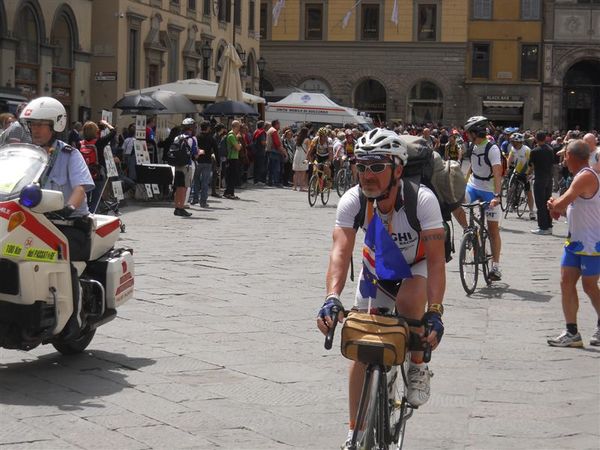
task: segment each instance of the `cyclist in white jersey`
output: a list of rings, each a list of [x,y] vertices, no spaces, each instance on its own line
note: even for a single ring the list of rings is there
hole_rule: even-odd
[[[345,193],[338,206],[331,253],[326,279],[327,298],[316,319],[319,328],[325,335],[332,324],[331,309],[334,305],[343,309],[339,297],[344,287],[357,233],[355,222],[361,211],[361,192],[366,198],[365,221],[358,225],[368,229],[364,242],[362,267],[354,303],[355,308],[365,310],[369,307],[384,307],[390,310],[395,306],[398,313],[406,317],[419,320],[424,317],[433,324],[432,331],[426,340],[435,348],[443,335],[442,308],[445,285],[444,231],[439,203],[431,190],[422,185],[418,189],[417,217],[422,231],[418,233],[409,224],[403,204],[403,183],[401,179],[403,167],[407,160],[407,148],[393,131],[375,128],[357,140],[355,151],[360,183]],[[412,352],[408,378],[408,401],[414,406],[422,405],[428,400],[430,393],[429,381],[431,373],[423,360],[423,352]],[[353,430],[366,366],[353,361],[350,368],[349,387],[350,438]],[[393,253],[393,263],[382,268],[382,250]],[[372,229],[379,230],[374,238]]]
[[[524,136],[520,133],[513,133],[510,137],[509,154],[507,163],[509,167],[514,166],[514,170],[517,177],[523,181],[527,195],[527,200],[529,208],[529,216],[530,220],[536,220],[535,212],[533,210],[533,197],[530,183],[528,177],[531,170],[529,163],[531,150],[528,146],[524,144]],[[514,205],[508,205],[508,207],[512,207]]]
[[[492,268],[490,272],[490,279],[497,281],[501,279],[500,261],[501,243],[499,224],[501,214],[500,201],[500,195],[502,179],[502,171],[501,152],[497,145],[488,142],[487,133],[488,119],[482,116],[475,116],[468,119],[464,127],[472,143],[470,175],[465,194],[465,202],[484,201],[489,201],[490,205],[486,211],[492,254]]]

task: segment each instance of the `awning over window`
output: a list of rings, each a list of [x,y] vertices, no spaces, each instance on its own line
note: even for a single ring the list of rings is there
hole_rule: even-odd
[[[489,100],[484,100],[483,102],[483,106],[488,107],[494,107],[519,108],[523,107],[524,102],[522,101],[507,101],[493,100],[495,101]]]

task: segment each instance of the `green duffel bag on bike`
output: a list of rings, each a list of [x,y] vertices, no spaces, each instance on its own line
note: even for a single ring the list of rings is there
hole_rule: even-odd
[[[408,326],[403,318],[368,314],[363,312],[351,311],[345,320],[341,335],[341,352],[346,358],[366,364],[375,364],[389,366],[402,364],[405,359],[410,334]]]

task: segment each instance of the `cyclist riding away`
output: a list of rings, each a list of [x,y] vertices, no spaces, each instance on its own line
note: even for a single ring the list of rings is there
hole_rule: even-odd
[[[499,222],[501,213],[500,202],[500,196],[503,170],[501,152],[497,145],[487,140],[488,119],[482,116],[475,116],[468,119],[464,127],[468,135],[472,148],[470,154],[471,166],[469,170],[470,175],[465,194],[465,199],[467,203],[479,200],[484,202],[489,200],[490,204],[486,212],[486,216],[492,250],[492,268],[490,272],[490,279],[498,282],[501,278],[501,272],[499,263],[501,250],[501,241],[499,229]]]
[[[417,199],[417,217],[422,231],[418,233],[410,224],[403,204],[405,187],[401,178],[408,156],[407,148],[394,131],[376,128],[359,138],[355,147],[359,184],[346,192],[338,205],[329,264],[326,277],[327,297],[317,317],[317,326],[325,335],[333,324],[331,309],[335,304],[343,310],[340,298],[346,279],[358,227],[365,231],[362,266],[353,308],[365,311],[371,308],[385,308],[390,311],[395,307],[398,314],[416,320],[425,319],[432,324],[432,331],[424,340],[436,348],[445,330],[441,318],[443,311],[442,302],[445,290],[444,231],[439,203],[431,190],[421,184]],[[429,399],[431,373],[424,362],[422,352],[412,352],[408,378],[408,401],[415,407],[422,405]],[[366,366],[357,362],[351,362],[349,379],[349,405],[350,427],[348,438],[352,437]],[[361,196],[364,201],[361,207]]]
[[[512,167],[514,164],[514,173],[524,184],[527,195],[527,200],[529,207],[529,218],[532,220],[536,220],[536,216],[533,210],[533,197],[528,177],[530,170],[529,162],[531,150],[528,146],[524,144],[524,136],[520,133],[513,133],[510,137],[510,149],[508,159],[508,167]],[[508,205],[509,209],[515,205]]]

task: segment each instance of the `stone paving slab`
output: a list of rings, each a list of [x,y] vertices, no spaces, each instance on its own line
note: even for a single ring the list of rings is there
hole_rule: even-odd
[[[306,196],[286,189],[242,189],[240,201],[214,200],[210,211],[192,207],[193,219],[174,218],[170,204],[133,204],[123,210],[128,232],[120,236],[123,243],[136,249],[136,298],[119,310],[119,317],[99,330],[88,350],[80,356],[62,357],[48,346],[27,353],[0,349],[0,449],[122,448],[127,449],[336,449],[345,440],[347,422],[347,361],[339,353],[339,335],[331,352],[323,350],[323,337],[315,330],[314,317],[322,301],[337,196],[332,194],[331,205],[308,208]],[[447,265],[446,335],[430,366],[434,372],[431,400],[417,411],[408,424],[405,448],[450,449],[600,449],[600,348],[558,349],[547,347],[545,339],[558,333],[563,325],[558,277],[560,253],[567,227],[562,222],[555,224],[555,236],[533,236],[528,232],[536,223],[511,217],[502,223],[504,280],[466,297],[459,281],[457,257]],[[580,328],[586,341],[595,328],[594,311],[580,289]],[[341,299],[350,306],[355,283],[349,281]],[[361,249],[357,245],[354,261],[358,264]]]

